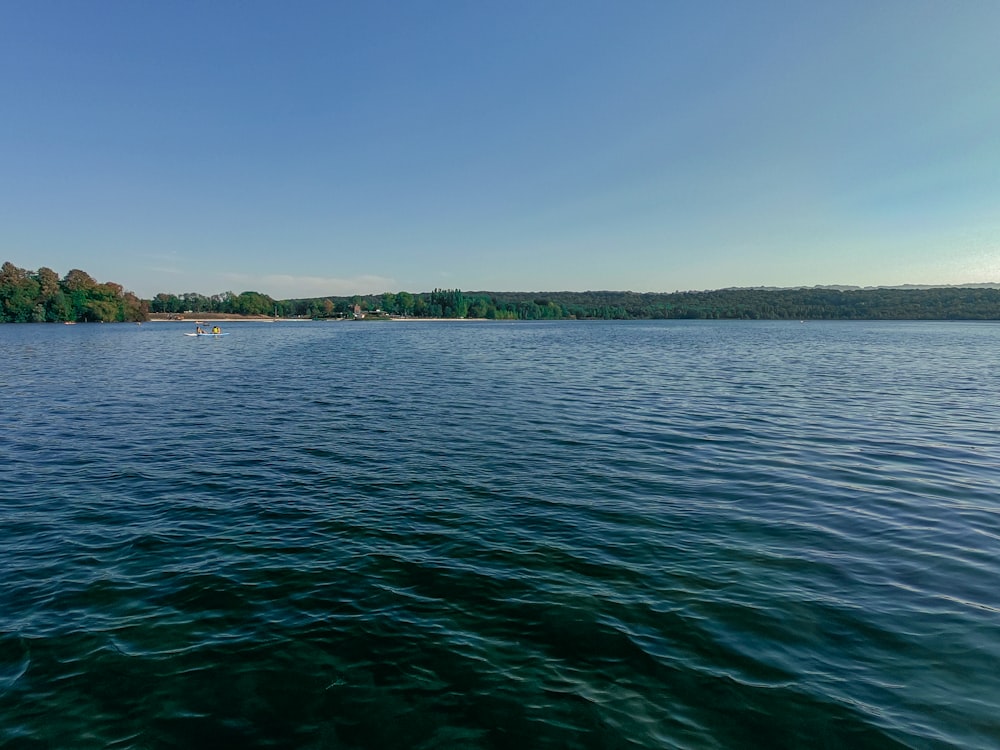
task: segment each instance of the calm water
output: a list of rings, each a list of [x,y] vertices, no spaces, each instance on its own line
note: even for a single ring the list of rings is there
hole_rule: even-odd
[[[651,323],[238,323],[221,339],[184,337],[189,325],[0,325],[0,747],[30,748],[1000,748],[1000,324],[672,322]]]

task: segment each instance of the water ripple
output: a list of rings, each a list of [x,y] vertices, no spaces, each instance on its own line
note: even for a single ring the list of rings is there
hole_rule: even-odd
[[[737,748],[741,747],[998,748],[993,696],[1000,695],[998,570],[1000,459],[994,420],[1000,328],[987,324],[672,323],[437,325],[234,324],[226,341],[191,341],[175,326],[4,326],[0,458],[6,467],[0,505],[0,747],[240,748]]]

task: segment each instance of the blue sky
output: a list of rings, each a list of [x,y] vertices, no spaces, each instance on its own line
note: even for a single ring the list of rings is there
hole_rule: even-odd
[[[10,0],[0,4],[0,258],[23,268],[83,269],[100,281],[114,281],[146,298],[158,293],[258,291],[281,298],[456,287],[464,290],[541,291],[602,289],[656,291],[764,285],[1000,282],[1000,2],[991,0],[740,3],[632,0],[278,2],[175,2]]]

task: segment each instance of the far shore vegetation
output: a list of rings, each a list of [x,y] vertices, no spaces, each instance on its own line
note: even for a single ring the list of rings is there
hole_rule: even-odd
[[[98,282],[82,270],[72,269],[63,278],[50,268],[29,271],[5,262],[0,269],[0,322],[143,322],[153,317],[181,318],[216,315],[282,318],[346,319],[376,320],[397,317],[430,318],[477,318],[499,320],[633,319],[890,320],[1000,320],[1000,289],[985,285],[921,288],[742,288],[664,293],[640,293],[621,291],[558,292],[463,292],[457,289],[437,289],[424,293],[390,292],[380,294],[277,300],[259,292],[223,293],[214,295],[158,293],[152,300],[143,300],[114,282]]]

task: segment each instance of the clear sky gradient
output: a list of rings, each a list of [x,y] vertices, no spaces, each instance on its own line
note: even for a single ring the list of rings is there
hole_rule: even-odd
[[[10,0],[0,3],[0,259],[31,270],[47,265],[61,275],[76,267],[149,298],[158,293],[258,291],[280,298],[453,288],[504,291],[614,290],[659,291],[745,286],[1000,282],[1000,3],[995,0],[844,0],[836,2],[688,2],[684,0],[428,0],[176,2]]]

